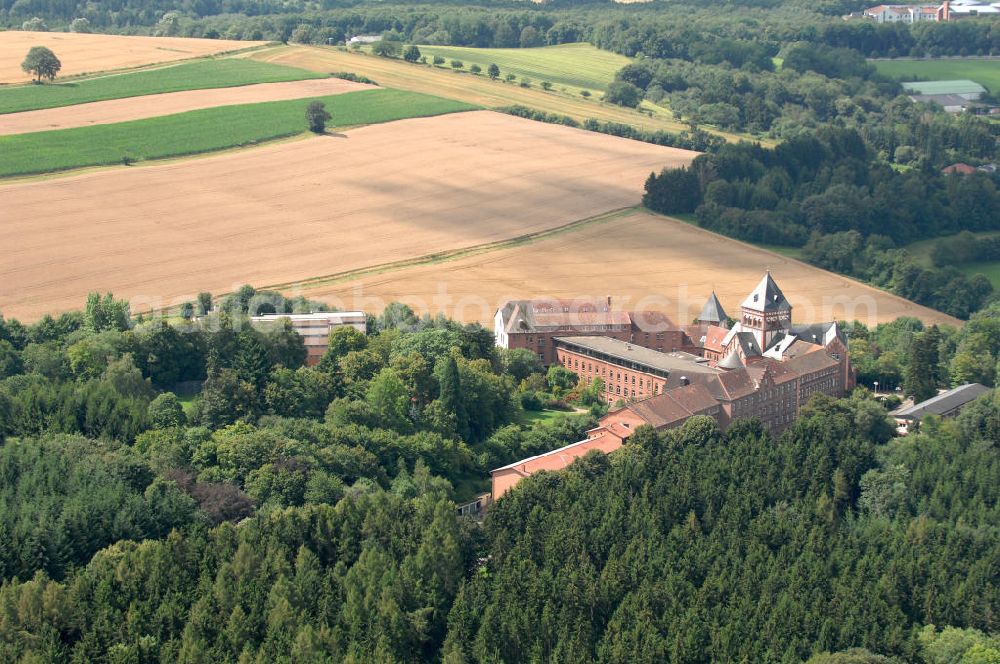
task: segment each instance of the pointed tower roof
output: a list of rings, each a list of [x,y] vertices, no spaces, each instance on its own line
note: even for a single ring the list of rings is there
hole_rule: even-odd
[[[720,361],[718,362],[717,367],[728,370],[732,370],[744,368],[745,366],[738,353],[732,352]]]
[[[698,322],[711,323],[725,323],[728,318],[716,294],[713,290],[710,296],[704,306],[698,318]]]
[[[787,310],[791,310],[791,306],[773,279],[769,269],[756,287],[743,302],[741,306],[748,309],[767,312]]]

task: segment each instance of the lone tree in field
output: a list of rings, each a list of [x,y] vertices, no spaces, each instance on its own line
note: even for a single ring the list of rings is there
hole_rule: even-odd
[[[417,62],[421,57],[421,53],[417,45],[410,45],[403,51],[403,59],[408,62]]]
[[[487,71],[489,78],[495,80],[500,76],[500,70],[497,64],[493,63],[488,66]]]
[[[49,80],[53,80],[61,67],[61,63],[54,53],[48,48],[43,46],[34,46],[29,51],[21,66],[24,72],[34,74],[36,83],[41,83],[43,77]]]
[[[306,117],[309,128],[312,132],[319,134],[325,133],[326,123],[333,117],[325,110],[325,104],[321,102],[316,101],[309,104],[306,111]]]

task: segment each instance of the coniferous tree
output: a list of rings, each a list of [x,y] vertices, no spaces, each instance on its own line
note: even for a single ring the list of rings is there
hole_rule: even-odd
[[[456,360],[453,356],[448,355],[440,360],[441,366],[439,378],[439,399],[445,412],[453,413],[455,417],[456,432],[464,440],[468,440],[470,435],[468,415],[466,411],[460,376]]]

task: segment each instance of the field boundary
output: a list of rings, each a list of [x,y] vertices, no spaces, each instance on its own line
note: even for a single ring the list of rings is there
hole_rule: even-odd
[[[357,277],[394,271],[402,268],[441,263],[499,250],[533,243],[554,236],[578,230],[584,227],[609,222],[641,209],[641,206],[630,206],[609,211],[595,216],[573,221],[558,227],[521,235],[507,239],[444,252],[439,252],[409,259],[405,259],[312,278],[267,286],[265,288],[272,289],[289,288],[295,286],[315,286],[351,280]]]
[[[0,170],[0,184],[20,177],[75,172],[85,168],[122,165],[202,154],[214,154],[224,150],[263,146],[273,141],[309,133],[305,126],[303,110],[310,101],[324,102],[340,123],[330,123],[327,133],[399,120],[481,110],[467,103],[404,90],[374,87],[339,94],[274,101],[219,106],[129,121],[19,134],[0,136],[0,149],[7,149],[9,158],[22,160]],[[46,156],[64,151],[71,155],[74,140],[77,145],[96,146],[107,153],[92,153],[73,162],[69,157],[60,162],[52,157],[49,164],[35,160],[38,154]],[[215,135],[210,128],[227,119],[243,121],[241,136],[234,136],[231,143],[212,142]],[[178,133],[170,129],[188,124],[202,131],[198,146],[172,142]],[[397,97],[410,104],[410,111],[378,113],[379,109],[391,108]],[[161,142],[152,146],[130,143],[137,136],[151,136]],[[19,163],[32,163],[31,170],[16,170]],[[413,112],[412,105],[424,104],[428,107]],[[366,111],[357,113],[357,105]]]
[[[573,221],[557,227],[496,241],[448,251],[440,252],[319,276],[287,282],[253,286],[259,290],[285,291],[293,288],[302,287],[309,288],[349,281],[360,277],[387,273],[407,268],[442,263],[519,246],[530,244],[563,234],[577,231],[587,227],[608,223],[644,209],[641,205],[614,209],[594,216]],[[164,309],[133,312],[146,314],[161,313],[172,313],[179,310],[179,306]],[[224,297],[232,293],[218,293],[216,297]]]

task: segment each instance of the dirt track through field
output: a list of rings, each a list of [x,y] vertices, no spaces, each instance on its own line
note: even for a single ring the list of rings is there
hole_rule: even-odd
[[[44,32],[0,31],[0,83],[26,83],[32,78],[21,69],[21,64],[29,49],[34,46],[46,46],[54,52],[62,64],[58,80],[62,77],[185,59],[258,46],[266,42],[167,37],[154,37]]]
[[[443,313],[464,321],[479,321],[490,326],[493,313],[507,299],[542,297],[574,298],[611,296],[619,308],[663,310],[679,324],[691,323],[714,288],[729,316],[739,317],[739,305],[768,268],[794,307],[794,319],[801,323],[854,318],[871,325],[904,316],[915,316],[929,323],[961,324],[958,320],[847,278],[762,249],[720,236],[683,222],[644,212],[615,215],[536,242],[436,263],[370,275],[354,279],[306,287],[297,292],[338,306],[378,311],[393,299],[408,303],[419,313]]]
[[[362,127],[339,136],[319,137],[195,160],[144,167],[119,168],[70,177],[0,186],[0,245],[6,249],[0,265],[0,310],[5,316],[34,319],[45,313],[81,307],[89,290],[112,291],[131,300],[136,310],[177,304],[203,290],[227,292],[242,284],[284,283],[521,236],[638,203],[648,172],[689,163],[694,153],[481,111]],[[526,280],[540,265],[526,262],[520,270]]]
[[[297,99],[339,94],[375,87],[340,79],[320,79],[259,84],[234,87],[183,91],[87,103],[71,106],[0,115],[0,135],[7,135],[129,121],[221,106]]]

